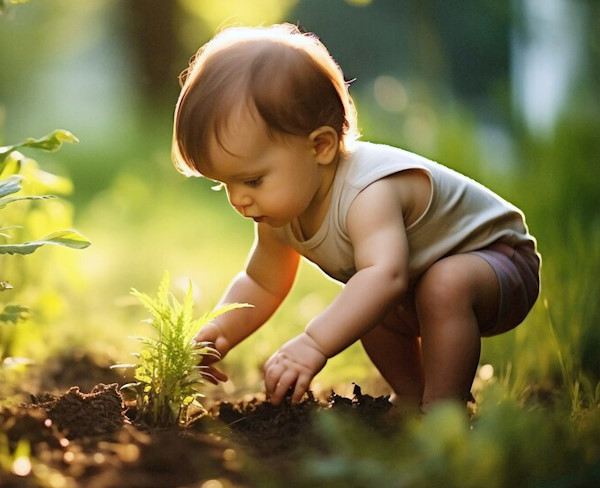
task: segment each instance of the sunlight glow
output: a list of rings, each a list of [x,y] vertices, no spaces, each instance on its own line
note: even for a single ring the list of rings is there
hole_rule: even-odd
[[[408,98],[406,90],[401,82],[397,78],[383,74],[375,79],[373,87],[375,99],[380,107],[387,111],[398,113],[403,111],[406,109],[408,102]]]
[[[486,364],[481,366],[478,373],[481,380],[486,381],[490,380],[493,377],[494,373],[494,369],[492,365],[490,364]]]
[[[31,472],[32,466],[29,457],[25,456],[21,456],[14,460],[12,467],[12,471],[15,475],[20,476],[27,476]]]
[[[316,293],[310,293],[302,298],[298,305],[298,314],[301,318],[304,323],[310,320],[320,313],[326,306],[327,304],[324,299],[320,294],[315,292]]]
[[[582,8],[577,6],[577,2],[568,2],[568,0],[528,0],[524,2],[514,2],[516,7],[523,10],[524,21],[519,29],[513,29],[512,38],[512,72],[515,102],[522,112],[529,127],[540,135],[550,134],[558,117],[568,101],[567,96],[581,60],[581,48],[584,40],[576,33],[583,32],[582,25],[585,20]]]
[[[360,7],[364,7],[369,5],[371,4],[373,0],[346,0],[346,2],[354,6]]]
[[[227,448],[229,449],[225,449],[223,453],[223,457],[224,461],[233,461],[236,459],[237,455],[236,451],[231,448]]]
[[[233,0],[226,2],[216,2],[213,0],[180,0],[181,6],[187,11],[201,18],[214,30],[225,26],[238,24],[253,25],[269,24],[282,21],[287,13],[295,4],[297,0],[258,0],[251,2],[244,0]]]
[[[201,488],[223,488],[223,485],[219,480],[213,479],[209,480],[208,480],[201,485]]]

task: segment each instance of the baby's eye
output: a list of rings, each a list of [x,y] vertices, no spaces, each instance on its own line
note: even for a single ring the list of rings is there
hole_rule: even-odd
[[[262,183],[263,179],[262,177],[258,177],[253,179],[245,181],[245,184],[250,187],[254,188],[258,187]]]

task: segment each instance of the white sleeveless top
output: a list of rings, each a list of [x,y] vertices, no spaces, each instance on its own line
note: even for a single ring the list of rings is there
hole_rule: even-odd
[[[409,246],[409,280],[416,278],[435,262],[445,256],[478,249],[500,240],[512,246],[527,244],[535,248],[536,241],[528,232],[523,213],[517,208],[477,182],[444,166],[412,153],[393,147],[362,142],[358,142],[355,151],[341,160],[333,183],[331,204],[319,230],[310,238],[302,241],[295,237],[302,235],[298,220],[275,230],[280,239],[297,250],[303,256],[318,266],[328,275],[338,281],[345,283],[356,273],[353,249],[346,227],[346,217],[350,206],[359,192],[375,181],[391,174],[410,169],[421,169],[427,172],[432,182],[432,195],[428,208],[421,217],[406,229]]]

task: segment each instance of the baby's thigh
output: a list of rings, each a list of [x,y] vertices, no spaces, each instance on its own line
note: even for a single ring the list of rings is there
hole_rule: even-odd
[[[464,253],[449,256],[441,259],[428,268],[417,283],[415,304],[422,327],[450,322],[470,322],[475,317],[479,327],[492,321],[497,313],[500,295],[499,283],[493,268],[480,256],[470,253]]]

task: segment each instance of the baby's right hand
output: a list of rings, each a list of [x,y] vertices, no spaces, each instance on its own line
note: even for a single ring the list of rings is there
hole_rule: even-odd
[[[213,355],[205,355],[200,365],[208,367],[205,371],[209,375],[205,377],[214,384],[218,384],[219,380],[225,382],[228,378],[226,374],[214,366],[213,364],[217,362],[224,357],[231,347],[229,342],[222,333],[221,327],[211,322],[204,326],[196,335],[193,340],[200,344],[204,343],[208,343],[218,351],[221,357],[218,358]]]
[[[215,349],[220,353],[222,359],[228,353],[231,348],[230,342],[225,336],[221,327],[219,327],[215,322],[209,322],[201,328],[194,338],[195,341],[199,343],[204,342],[209,342],[213,344]],[[212,361],[212,362],[216,362],[216,358]]]

